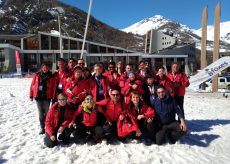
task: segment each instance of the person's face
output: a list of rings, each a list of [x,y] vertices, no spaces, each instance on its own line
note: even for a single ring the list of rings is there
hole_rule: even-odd
[[[147,80],[147,84],[150,85],[152,85],[154,81],[153,78],[148,78]]]
[[[129,78],[131,81],[135,80],[135,75],[132,73],[130,73]]]
[[[145,69],[145,62],[144,64],[143,62],[139,64],[139,69],[141,69],[141,70]]]
[[[78,63],[77,64],[83,68],[84,68],[85,64],[84,60],[78,60]]]
[[[131,100],[133,103],[133,104],[137,105],[138,104],[140,100],[140,96],[135,94],[133,96],[132,94]]]
[[[97,66],[95,67],[94,68],[94,72],[95,72],[97,76],[101,75],[102,71],[101,67]]]
[[[177,64],[173,64],[172,67],[172,71],[173,73],[177,73],[179,70],[179,65]]]
[[[118,68],[123,68],[123,63],[122,62],[118,62],[117,65]]]
[[[93,104],[94,101],[92,96],[90,95],[85,98],[85,102],[87,106],[87,107],[91,108]]]
[[[150,68],[150,63],[149,62],[145,62],[145,66],[146,68]]]
[[[65,63],[62,61],[58,61],[57,63],[57,67],[58,66],[60,70],[64,70],[65,68]]]
[[[132,70],[132,67],[129,65],[127,65],[125,70],[127,71],[125,72],[128,72]]]
[[[86,70],[85,72],[84,70],[84,75],[87,79],[88,76],[89,78],[90,72]]]
[[[49,67],[45,65],[41,67],[43,68],[40,70],[44,73],[47,73],[49,71]]]
[[[83,72],[81,71],[83,70],[77,69],[74,71],[75,78],[79,78],[82,77]]]
[[[115,70],[115,65],[109,65],[108,69],[109,69],[110,72],[114,72]]]
[[[75,64],[76,63],[72,60],[69,60],[68,65],[69,68],[74,68]]]
[[[157,94],[160,99],[163,99],[165,96],[165,90],[163,88],[159,88],[158,90],[157,88]]]
[[[118,102],[120,99],[120,95],[118,91],[117,90],[113,90],[111,93],[111,98],[113,102]]]
[[[164,74],[164,68],[163,70],[162,68],[158,70],[158,74],[159,76],[163,76]]]
[[[67,98],[65,97],[59,97],[58,100],[59,105],[61,106],[65,106],[67,102]]]

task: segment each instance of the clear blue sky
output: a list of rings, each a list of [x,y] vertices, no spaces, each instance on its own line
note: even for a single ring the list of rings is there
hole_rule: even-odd
[[[121,29],[129,26],[145,18],[154,16],[155,15],[161,15],[167,18],[189,26],[190,28],[197,29],[201,27],[201,19],[202,11],[205,5],[209,6],[208,7],[208,23],[209,25],[214,23],[214,16],[215,7],[219,0],[93,0],[93,4],[91,13],[94,17],[107,24],[115,28]],[[221,0],[221,22],[230,21],[230,0]],[[72,5],[87,12],[88,10],[89,0],[61,0],[64,2]]]

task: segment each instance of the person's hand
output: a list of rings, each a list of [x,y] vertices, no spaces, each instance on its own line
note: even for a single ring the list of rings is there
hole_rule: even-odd
[[[138,130],[137,128],[136,132],[136,136],[139,137],[143,134],[142,133],[139,128]]]
[[[112,124],[108,119],[107,122],[111,127],[112,125]]]
[[[113,79],[116,80],[117,78],[117,73],[113,73]]]
[[[145,117],[144,116],[144,115],[139,115],[138,114],[137,119],[140,120]]]
[[[33,98],[31,96],[30,101],[33,101]]]
[[[186,132],[188,130],[184,120],[181,120],[180,127],[182,131]]]
[[[55,141],[56,139],[56,137],[52,135],[50,138],[51,141]]]
[[[58,133],[62,133],[64,130],[65,129],[61,126],[58,130]]]
[[[153,120],[154,119],[151,118],[147,119],[147,123],[151,123]]]
[[[138,86],[139,85],[136,84],[132,85],[132,89],[134,89],[134,90],[138,88]]]
[[[119,118],[121,121],[124,120],[124,115],[123,114],[119,116]]]
[[[70,124],[69,122],[68,128],[71,128],[72,127],[74,123],[72,121]]]

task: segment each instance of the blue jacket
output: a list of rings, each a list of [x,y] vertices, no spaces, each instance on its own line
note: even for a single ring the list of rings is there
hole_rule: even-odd
[[[157,123],[162,124],[167,124],[172,122],[175,121],[175,115],[177,114],[179,118],[179,119],[183,118],[182,112],[180,108],[177,104],[175,100],[171,97],[165,97],[164,99],[160,99],[157,97],[152,104],[152,106],[155,110],[156,114]]]

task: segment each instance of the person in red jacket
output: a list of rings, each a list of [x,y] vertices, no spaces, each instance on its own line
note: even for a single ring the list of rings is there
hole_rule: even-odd
[[[121,94],[125,96],[125,103],[128,104],[130,103],[130,93],[133,91],[137,91],[141,94],[145,93],[144,92],[143,87],[142,89],[143,83],[141,81],[136,79],[136,76],[134,71],[129,71],[127,75],[128,75],[128,79],[127,79],[123,88],[121,88]]]
[[[102,68],[101,64],[95,64],[94,67],[94,75],[92,76],[93,80],[91,85],[90,88],[92,88],[92,94],[94,98],[94,100],[95,102],[100,101],[109,97],[109,93],[111,90],[111,88],[109,84],[108,78],[102,75],[103,67]]]
[[[101,140],[103,136],[103,131],[102,124],[101,122],[104,116],[103,116],[101,107],[98,107],[95,102],[94,103],[93,97],[90,93],[89,95],[87,95],[85,99],[74,114],[73,120],[69,126],[71,126],[75,123],[76,124],[76,128],[74,134],[75,137],[79,137],[84,139],[84,142],[86,142],[90,139],[92,138],[96,143],[100,141],[102,141]]]
[[[104,74],[103,72],[103,76],[107,77],[109,82],[109,84],[111,88],[111,89],[115,89],[120,90],[119,83],[120,76],[117,72],[115,68],[116,68],[116,63],[114,62],[109,62],[108,69]]]
[[[165,88],[166,95],[169,96],[173,97],[174,95],[174,87],[170,80],[165,74],[165,69],[164,67],[160,67],[159,66],[157,75],[156,80],[157,84],[160,85],[164,86]]]
[[[119,76],[120,75],[121,76],[124,72],[124,63],[122,61],[118,61],[116,65],[116,70]]]
[[[39,115],[39,118],[41,130],[40,130],[39,134],[44,134],[45,132],[45,121],[46,115],[48,111],[50,104],[51,99],[54,99],[55,97],[54,89],[53,87],[54,83],[54,79],[51,72],[50,72],[48,64],[44,63],[45,64],[42,64],[40,71],[37,73],[35,75],[31,83],[30,90],[30,99],[32,102],[34,98],[36,101],[37,106]]]
[[[76,64],[76,62],[74,58],[69,58],[68,61],[67,69],[69,73],[69,77],[72,77],[74,74],[74,68]],[[68,83],[68,78],[67,81]]]
[[[153,109],[145,104],[145,102],[141,100],[141,95],[137,91],[133,91],[132,93],[131,91],[131,100],[130,105],[128,109],[129,113],[135,118],[138,124],[138,128],[139,127],[136,132],[136,136],[142,139],[143,139],[145,144],[150,145],[152,141],[153,140],[154,140],[155,131],[155,127],[153,119],[154,119],[155,113]]]
[[[56,97],[59,93],[63,93],[65,86],[66,88],[67,80],[70,76],[70,75],[65,64],[65,60],[63,58],[59,58],[57,61],[57,64],[58,68],[54,73],[53,75],[55,76],[55,86],[54,84],[56,91]]]
[[[78,105],[82,103],[84,100],[87,93],[87,89],[88,87],[86,81],[83,76],[83,70],[81,66],[75,66],[74,71],[74,75],[71,79],[70,81],[66,86],[65,93],[67,94],[68,98],[68,102],[71,103],[72,106],[74,111],[78,108]]]
[[[120,80],[119,84],[120,88],[123,88],[125,84],[125,82],[128,78],[127,74],[128,74],[129,71],[133,71],[133,67],[132,64],[126,64],[125,71],[126,72],[122,73],[121,77],[120,75]]]
[[[179,71],[180,69],[180,65],[177,63],[173,63],[171,67],[171,72],[168,73],[167,76],[170,80],[173,85],[174,89],[174,97],[177,103],[182,111],[183,117],[184,115],[184,102],[185,88],[189,86],[189,80],[185,73],[181,71]]]
[[[68,126],[72,120],[73,114],[71,108],[67,103],[67,96],[63,93],[62,93],[58,95],[58,102],[52,105],[47,114],[45,125],[45,130],[46,134],[44,140],[45,145],[50,148],[51,148],[58,144],[58,141],[62,141],[62,142],[66,143],[69,141],[70,135],[70,131],[68,127]]]
[[[110,98],[106,99],[103,100],[96,103],[98,105],[102,107],[103,109],[103,113],[106,118],[105,127],[104,125],[105,134],[107,139],[111,139],[111,137],[117,137],[117,123],[118,119],[123,120],[124,118],[123,113],[125,106],[120,97],[120,94],[118,90],[112,90],[111,93]]]
[[[156,78],[156,73],[150,69],[150,66],[149,68],[150,64],[149,66],[148,64],[146,68],[146,63],[149,64],[149,63],[142,60],[142,61],[139,62],[139,69],[137,73],[137,77],[138,79],[143,81],[143,83],[146,79],[146,75],[151,75],[154,77],[154,81]]]

